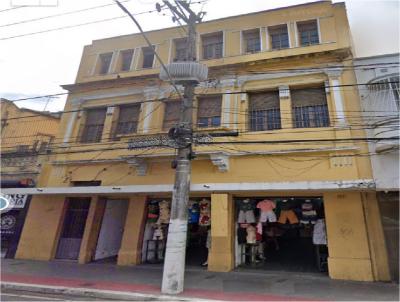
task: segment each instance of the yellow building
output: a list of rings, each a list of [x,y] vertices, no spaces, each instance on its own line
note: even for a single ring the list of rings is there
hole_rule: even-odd
[[[14,102],[4,99],[0,99],[1,121],[1,188],[22,187],[28,187],[35,186],[42,165],[49,157],[46,153],[58,132],[58,125],[60,121],[60,116],[56,114],[36,111],[16,106]],[[10,197],[13,201],[13,210],[1,214],[1,238],[2,256],[11,257],[15,254],[22,228],[29,205],[30,196],[26,195],[11,195]]]
[[[358,280],[389,280],[388,262],[364,131],[360,125],[360,106],[357,87],[341,86],[356,83],[352,62],[351,38],[344,4],[322,1],[313,3],[208,21],[197,26],[197,58],[209,67],[209,80],[197,86],[194,115],[196,135],[203,135],[194,147],[196,157],[192,163],[191,191],[192,221],[189,230],[187,263],[200,264],[208,257],[208,271],[227,272],[249,262],[263,269],[262,258],[276,269],[308,271],[324,267],[326,256],[329,276],[335,279]],[[130,265],[162,259],[163,240],[157,241],[154,222],[167,213],[165,209],[158,210],[162,201],[171,199],[175,170],[170,167],[176,151],[168,146],[150,147],[156,143],[165,143],[167,130],[178,121],[180,104],[173,88],[158,78],[160,67],[140,34],[134,34],[94,41],[85,47],[75,84],[62,86],[70,92],[58,135],[61,143],[55,145],[53,158],[43,167],[37,188],[25,190],[34,195],[16,255],[19,259],[51,260],[57,258],[77,259],[81,264],[108,257],[117,257],[117,265]],[[166,63],[180,60],[184,51],[181,27],[146,32],[160,58]],[[276,204],[275,214],[282,224],[268,222],[262,225],[264,244],[246,245],[244,222],[256,226],[260,210],[253,208],[266,198]],[[325,217],[327,245],[313,245],[313,224],[318,217],[322,236]],[[207,211],[205,199],[211,203],[211,245],[206,251]],[[239,137],[206,137],[207,132],[239,132]],[[250,213],[242,212],[244,199],[250,199]],[[201,207],[200,224],[195,213]],[[279,251],[270,246],[279,243]],[[157,244],[161,252],[152,252]],[[315,265],[316,251],[320,261]]]

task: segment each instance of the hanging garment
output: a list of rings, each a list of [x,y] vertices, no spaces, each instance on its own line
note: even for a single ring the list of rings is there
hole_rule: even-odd
[[[260,201],[257,205],[257,208],[259,208],[261,212],[259,221],[262,222],[276,222],[277,220],[276,214],[275,214],[273,210],[276,207],[274,202],[270,200],[262,200],[264,201]]]
[[[199,222],[200,216],[200,211],[199,204],[195,201],[189,201],[188,206],[188,223],[191,224],[196,224]]]
[[[246,238],[246,242],[251,244],[256,243],[256,228],[254,226],[250,225],[246,228],[247,235]]]
[[[238,244],[244,244],[246,243],[246,239],[247,233],[246,228],[239,227],[237,230]]]
[[[293,210],[282,210],[280,214],[278,222],[281,224],[286,224],[287,220],[288,220],[290,224],[295,224],[299,223],[299,221],[296,215]]]
[[[157,222],[159,214],[158,202],[151,202],[148,204],[148,208],[147,221],[149,223],[153,223]]]
[[[301,209],[302,209],[300,222],[304,224],[308,224],[310,223],[315,224],[315,223],[317,219],[317,213],[314,208],[313,204],[310,202],[306,202],[302,204]]]
[[[159,203],[159,217],[157,223],[158,224],[169,224],[170,216],[170,204],[168,201],[164,200],[160,202]]]
[[[153,236],[153,240],[163,240],[164,238],[164,236],[162,228],[159,224],[156,229],[154,231]]]
[[[325,219],[318,219],[314,226],[313,235],[313,243],[316,245],[327,245],[327,241],[325,223]]]
[[[255,223],[256,221],[255,217],[254,212],[253,210],[249,210],[245,211],[241,210],[240,209],[238,219],[238,223]]]
[[[204,199],[200,201],[199,206],[200,212],[199,221],[199,225],[203,226],[207,226],[211,225],[210,215],[211,213],[210,201],[206,199]]]

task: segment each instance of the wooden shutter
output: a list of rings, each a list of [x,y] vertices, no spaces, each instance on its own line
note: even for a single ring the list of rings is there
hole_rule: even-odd
[[[221,114],[221,110],[222,96],[211,96],[213,97],[208,97],[200,98],[198,104],[198,117],[211,117],[220,116]]]
[[[106,108],[102,108],[98,109],[91,109],[87,111],[86,121],[86,125],[99,125],[104,124],[104,122],[106,115]]]
[[[123,122],[136,121],[138,120],[140,112],[140,105],[138,104],[134,104],[136,105],[122,106],[120,107],[119,120],[119,122]]]
[[[319,105],[326,105],[327,103],[325,89],[324,87],[317,87],[315,88],[295,89],[290,91],[291,95],[292,107],[314,106]]]
[[[267,91],[269,92],[256,93],[250,94],[250,109],[251,111],[258,110],[264,110],[280,108],[280,104],[279,93],[278,91]]]

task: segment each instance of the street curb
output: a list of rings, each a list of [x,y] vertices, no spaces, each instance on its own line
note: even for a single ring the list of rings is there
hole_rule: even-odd
[[[1,282],[1,290],[7,290],[5,289],[24,291],[43,294],[72,295],[83,296],[104,299],[123,300],[132,301],[132,299],[142,299],[139,301],[209,301],[209,300],[194,298],[182,297],[165,295],[147,294],[130,292],[109,290],[103,290],[74,287],[74,288],[59,286],[54,286],[34,284],[7,282]]]

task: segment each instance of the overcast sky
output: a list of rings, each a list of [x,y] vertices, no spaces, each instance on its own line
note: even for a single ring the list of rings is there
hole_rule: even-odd
[[[74,83],[84,45],[90,44],[92,40],[138,32],[132,21],[125,18],[50,32],[7,39],[9,37],[116,17],[125,15],[114,5],[73,14],[11,26],[3,26],[11,23],[112,3],[112,0],[0,0],[0,97],[11,99],[64,92],[59,85]],[[348,0],[346,4],[357,57],[399,52],[399,1],[395,0],[386,1]],[[193,5],[195,10],[204,9],[207,13],[205,20],[209,20],[234,15],[315,1],[299,0],[209,0],[205,3]],[[173,25],[170,17],[155,13],[137,16],[145,31]],[[65,96],[48,102],[41,100],[18,102],[17,105],[39,110],[63,110]],[[153,10],[157,0],[129,0],[124,4],[134,13]],[[55,6],[41,6],[16,8],[12,5],[28,3],[59,3]]]

